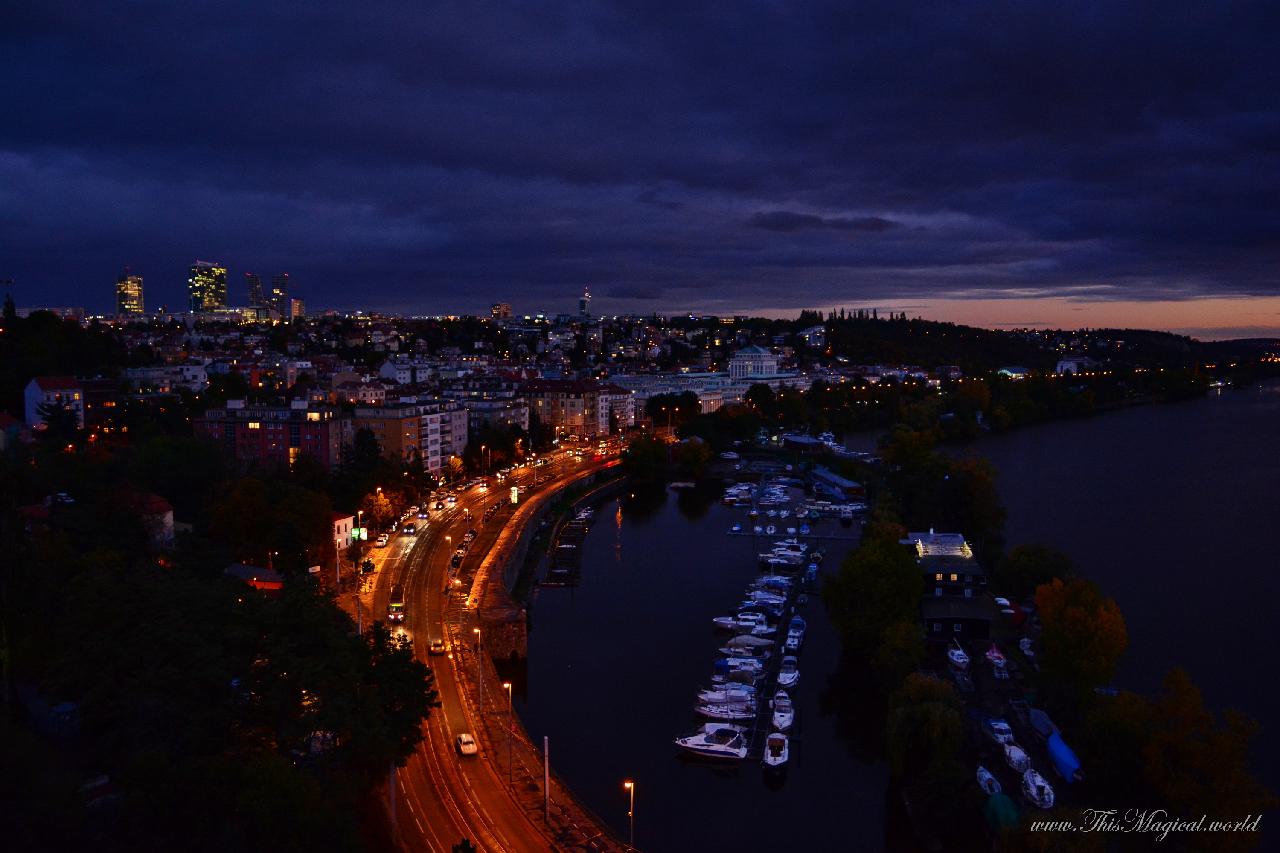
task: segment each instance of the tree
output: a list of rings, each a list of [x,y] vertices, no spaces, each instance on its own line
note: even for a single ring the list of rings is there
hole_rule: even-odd
[[[887,688],[891,689],[902,683],[904,679],[918,668],[925,655],[925,643],[923,633],[917,620],[903,619],[890,624],[882,633],[880,643],[872,657],[872,662],[883,685]]]
[[[40,434],[44,441],[53,448],[61,449],[69,445],[79,445],[81,436],[81,430],[78,416],[69,405],[57,403],[45,403],[37,406],[37,413],[45,425]]]
[[[1055,580],[1036,589],[1035,602],[1043,626],[1040,659],[1045,677],[1070,692],[1081,695],[1112,678],[1117,664],[1127,645],[1127,634],[1124,619],[1114,600],[1103,597],[1096,585],[1083,579]]]
[[[1031,594],[1040,586],[1051,582],[1054,578],[1067,579],[1073,575],[1073,566],[1070,558],[1062,552],[1041,544],[1025,544],[1014,547],[998,567],[995,578],[1003,594],[1019,599]]]
[[[668,461],[669,446],[664,442],[650,435],[646,435],[631,440],[622,456],[623,469],[631,480],[638,483],[653,483],[660,482],[665,478]]]
[[[703,476],[711,460],[711,451],[703,441],[697,438],[692,438],[684,441],[680,444],[676,454],[676,459],[681,475],[697,480]]]
[[[897,543],[879,540],[865,543],[847,557],[836,576],[824,589],[824,596],[831,618],[843,631],[847,648],[868,656],[875,650],[889,626],[900,621],[912,621],[916,619],[923,583],[921,571],[907,550]]]
[[[889,713],[886,725],[887,751],[891,772],[897,779],[915,779],[944,765],[958,756],[964,737],[964,723],[960,703],[950,683],[935,677],[916,673],[908,676],[901,687],[891,696]]]
[[[367,494],[361,504],[360,510],[363,514],[363,518],[368,520],[376,529],[384,529],[394,521],[395,517],[394,508],[388,494],[381,489],[377,489]]]

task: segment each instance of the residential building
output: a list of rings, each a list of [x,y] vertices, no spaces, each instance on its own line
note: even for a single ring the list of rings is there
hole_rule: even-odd
[[[141,276],[131,274],[127,266],[116,281],[116,315],[123,317],[137,317],[145,314],[143,280]]]
[[[340,555],[350,547],[352,540],[352,533],[355,526],[355,516],[348,514],[334,512],[331,517],[332,521],[333,539],[336,552]]]
[[[75,414],[79,427],[83,428],[85,424],[84,403],[84,391],[82,381],[70,376],[37,376],[27,384],[24,394],[24,408],[26,423],[33,428],[44,427],[45,421],[41,413],[42,407],[59,406],[67,409]]]
[[[468,437],[466,409],[454,401],[425,401],[405,400],[400,402],[357,407],[349,426],[352,442],[356,431],[366,428],[372,433],[385,457],[406,462],[419,459],[426,470],[436,474],[445,469],[451,456],[462,456]]]
[[[495,320],[505,320],[512,318],[512,309],[510,303],[494,303],[490,309],[491,318]]]
[[[282,463],[291,465],[302,455],[312,456],[324,469],[331,469],[340,464],[345,420],[338,412],[326,406],[313,406],[306,401],[296,401],[288,406],[249,406],[242,400],[231,400],[225,408],[209,410],[193,424],[196,435],[210,438],[224,447],[238,462],[246,464]]]
[[[536,413],[543,425],[552,429],[557,436],[568,435],[597,436],[608,435],[613,427],[625,427],[635,423],[631,392],[614,384],[604,384],[593,380],[536,379],[525,383],[522,391],[529,401],[531,415]]]
[[[189,306],[192,313],[210,312],[227,308],[227,268],[214,262],[197,260],[191,267],[188,281],[189,299]]]

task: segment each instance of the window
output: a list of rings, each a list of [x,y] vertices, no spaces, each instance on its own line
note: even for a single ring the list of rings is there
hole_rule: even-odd
[[[935,581],[941,582],[944,578],[943,573],[939,572],[935,574]]]
[[[953,623],[953,632],[958,634],[962,632],[962,623]]]
[[[260,422],[254,421],[250,421],[247,425],[248,429],[253,430],[258,430],[261,426]]]
[[[951,573],[950,576],[950,581],[955,583],[958,579],[958,574],[956,573]]]
[[[941,623],[933,623],[932,628],[935,633],[941,631]]]
[[[307,421],[312,422],[318,422],[320,419],[320,412],[307,412],[306,417]]]

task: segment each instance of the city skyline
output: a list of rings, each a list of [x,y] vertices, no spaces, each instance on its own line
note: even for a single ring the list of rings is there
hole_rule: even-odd
[[[679,8],[657,13],[598,3],[545,14],[464,9],[372,15],[323,4],[299,19],[256,5],[228,15],[173,6],[136,15],[21,2],[6,31],[7,111],[25,118],[0,130],[0,277],[14,280],[18,301],[108,307],[95,286],[125,263],[147,278],[150,305],[181,305],[181,273],[194,257],[215,257],[235,270],[290,269],[315,306],[417,313],[480,312],[494,299],[572,313],[577,292],[589,285],[600,312],[788,314],[831,305],[928,306],[922,316],[982,324],[1141,325],[1227,337],[1280,329],[1276,268],[1277,114],[1271,95],[1280,70],[1269,40],[1276,12],[1263,4],[1166,7],[1158,18],[1121,8],[1030,7],[1019,12],[912,10],[889,4],[743,8],[719,17]],[[260,63],[226,63],[224,50],[250,34],[265,49]]]

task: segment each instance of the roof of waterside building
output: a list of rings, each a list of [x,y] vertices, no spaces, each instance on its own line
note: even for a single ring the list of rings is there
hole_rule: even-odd
[[[901,540],[901,544],[915,546],[918,557],[935,556],[952,556],[970,558],[974,555],[972,550],[962,534],[956,533],[937,533],[931,529],[928,533],[918,532],[908,533],[907,537]]]

